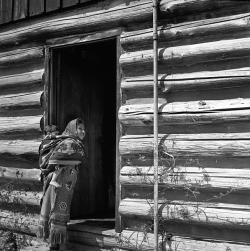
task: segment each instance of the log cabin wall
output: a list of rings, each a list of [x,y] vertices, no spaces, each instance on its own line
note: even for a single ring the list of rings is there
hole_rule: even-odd
[[[158,30],[159,40],[159,89],[159,229],[163,234],[163,243],[168,250],[193,250],[248,250],[250,241],[248,223],[250,206],[249,191],[250,110],[249,104],[250,96],[249,67],[249,2],[227,1],[164,1],[160,3],[160,17]],[[122,198],[119,209],[123,222],[123,227],[131,233],[125,233],[124,239],[133,238],[138,247],[153,249],[152,235],[145,236],[145,232],[153,232],[153,176],[154,172],[153,163],[153,53],[152,28],[145,29],[136,24],[130,31],[124,31],[121,37],[122,54],[120,60],[123,76],[121,85],[123,102],[118,115],[124,131],[120,141],[120,151],[122,158],[120,181],[122,189]]]
[[[0,218],[0,228],[17,231],[34,235],[38,220],[40,208],[40,199],[42,195],[42,189],[40,181],[40,173],[38,169],[38,148],[41,141],[42,128],[48,109],[46,90],[44,84],[48,75],[45,68],[48,57],[47,51],[50,46],[95,40],[105,37],[104,33],[109,37],[117,36],[117,31],[130,26],[136,22],[148,22],[152,17],[152,9],[150,1],[130,1],[120,0],[116,1],[93,1],[69,10],[32,18],[27,17],[17,22],[4,23],[0,27],[0,118],[0,167],[1,171]]]
[[[249,77],[250,62],[249,31],[250,5],[247,1],[171,0],[162,0],[159,9],[159,138],[160,154],[159,177],[160,185],[159,200],[161,221],[160,230],[174,236],[166,239],[166,245],[171,245],[179,250],[248,250],[249,236],[249,158],[250,141],[249,106],[250,90]],[[89,2],[82,6],[62,12],[30,19],[25,19],[0,26],[0,151],[1,183],[9,186],[1,186],[1,198],[0,227],[34,234],[38,217],[41,186],[39,182],[38,159],[37,151],[40,141],[43,115],[46,110],[46,98],[43,93],[44,53],[46,47],[65,41],[76,41],[83,42],[89,37],[89,33],[96,33],[115,28],[122,28],[120,64],[122,75],[121,89],[123,102],[119,114],[123,135],[120,140],[120,151],[122,162],[120,181],[122,192],[119,212],[122,217],[123,227],[122,237],[129,238],[133,246],[140,245],[145,249],[152,249],[152,239],[149,234],[146,242],[144,232],[152,232],[153,174],[152,166],[153,162],[153,99],[152,64],[153,60],[152,43],[152,2],[148,0],[136,1],[111,1]]]

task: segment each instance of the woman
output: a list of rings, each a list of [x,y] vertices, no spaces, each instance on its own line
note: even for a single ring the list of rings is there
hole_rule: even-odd
[[[45,239],[49,238],[51,243],[50,250],[67,250],[67,224],[70,220],[70,206],[77,177],[78,167],[84,155],[84,147],[82,141],[85,136],[85,128],[83,120],[78,118],[69,122],[69,123],[61,136],[50,137],[49,143],[46,137],[47,143],[45,144],[42,143],[39,150],[40,154],[40,165],[43,175],[44,192],[41,204],[41,209],[40,218],[38,226],[37,236]]]

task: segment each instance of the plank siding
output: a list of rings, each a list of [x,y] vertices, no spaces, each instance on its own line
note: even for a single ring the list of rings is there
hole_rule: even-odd
[[[2,24],[12,21],[12,7],[13,9],[12,1],[0,0],[0,24]]]
[[[59,9],[60,7],[60,0],[53,0],[55,1],[47,0],[43,0],[47,3],[45,3],[46,8],[45,11],[48,12],[54,11]]]
[[[28,15],[28,0],[14,0],[14,10],[13,19],[14,21],[17,20],[26,18]]]
[[[78,4],[79,0],[63,0],[62,5],[63,8],[71,6]]]
[[[44,0],[29,0],[29,16],[33,16],[38,15],[44,13]]]

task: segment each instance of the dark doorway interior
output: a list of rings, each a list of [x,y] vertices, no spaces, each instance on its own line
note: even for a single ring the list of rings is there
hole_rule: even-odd
[[[53,113],[52,117],[53,123],[57,124],[62,133],[69,121],[78,117],[84,118],[87,134],[84,140],[86,153],[86,157],[84,165],[80,169],[71,207],[71,219],[91,218],[95,215],[102,217],[114,217],[115,199],[115,195],[116,131],[116,98],[117,94],[116,85],[116,38],[104,41],[65,47],[57,49],[53,49],[52,54],[53,106]]]

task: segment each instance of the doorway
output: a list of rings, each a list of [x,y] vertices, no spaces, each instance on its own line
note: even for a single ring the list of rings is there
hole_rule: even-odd
[[[52,49],[51,74],[52,90],[51,88],[52,102],[50,105],[52,109],[51,121],[57,125],[61,134],[70,120],[80,117],[84,120],[87,133],[84,142],[86,155],[83,166],[80,168],[71,206],[71,219],[82,219],[94,217],[115,217],[115,201],[116,141],[116,107],[117,87],[116,83],[117,75],[117,61],[116,38],[101,41],[68,46]]]

